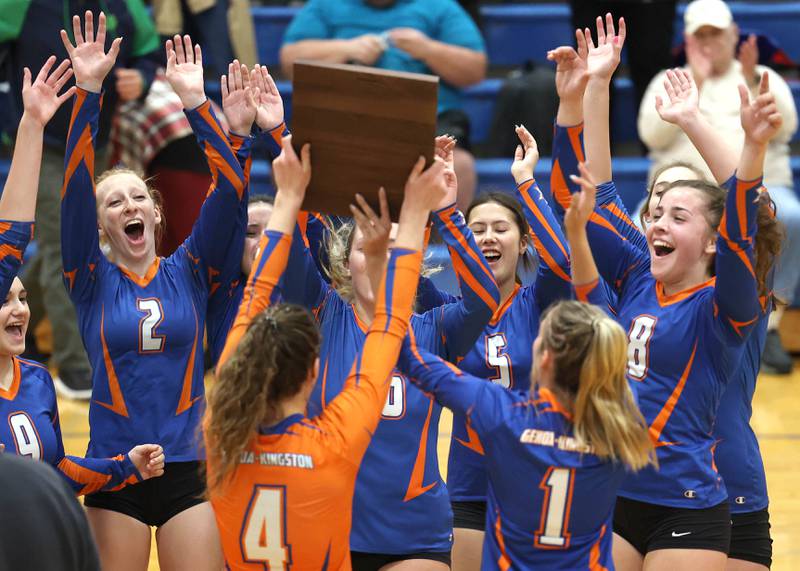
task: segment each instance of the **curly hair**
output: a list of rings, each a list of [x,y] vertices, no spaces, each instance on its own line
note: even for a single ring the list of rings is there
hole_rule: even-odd
[[[252,321],[231,358],[218,371],[216,383],[208,394],[205,433],[208,445],[207,453],[210,464],[216,467],[209,475],[209,489],[217,489],[230,477],[240,461],[241,455],[254,436],[260,424],[273,425],[278,419],[280,402],[299,393],[307,379],[319,354],[320,336],[316,323],[308,310],[298,305],[279,304],[267,308]]]

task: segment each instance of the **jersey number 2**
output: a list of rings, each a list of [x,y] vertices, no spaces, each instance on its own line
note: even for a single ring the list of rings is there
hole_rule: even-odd
[[[646,377],[648,369],[648,358],[649,342],[652,337],[657,320],[656,318],[649,315],[640,315],[634,320],[629,333],[628,358],[628,375],[635,380],[642,381]]]
[[[290,548],[285,543],[286,535],[285,486],[275,487],[261,485],[256,485],[245,518],[240,542],[243,558],[247,563],[263,563],[271,571],[281,571],[289,568],[291,563]]]
[[[41,443],[38,435],[29,416],[23,412],[10,414],[8,421],[14,437],[18,455],[23,456],[28,456],[35,460],[41,460]]]
[[[496,333],[486,337],[486,355],[487,367],[496,369],[497,375],[488,378],[494,383],[506,388],[510,388],[513,381],[511,360],[507,354],[503,351],[507,346],[507,341],[504,333]]]
[[[153,352],[162,352],[164,344],[164,336],[156,334],[156,327],[161,324],[163,317],[163,312],[160,300],[153,298],[137,299],[137,310],[147,314],[139,321],[139,330],[140,352],[144,353]]]
[[[535,546],[546,549],[565,549],[569,547],[570,535],[567,531],[569,520],[574,480],[574,469],[549,467],[538,487],[545,493],[539,530],[535,534]]]

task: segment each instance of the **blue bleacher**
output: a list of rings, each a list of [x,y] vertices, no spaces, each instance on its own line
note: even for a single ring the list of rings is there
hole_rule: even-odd
[[[570,9],[567,3],[537,3],[482,6],[481,11],[483,19],[483,31],[491,64],[498,66],[517,66],[527,60],[545,61],[546,50],[571,41],[573,32],[570,20]],[[794,61],[800,62],[800,43],[796,39],[797,31],[800,27],[800,2],[763,2],[729,2],[734,17],[742,30],[759,32],[769,36],[778,42]],[[285,29],[298,9],[282,7],[253,7],[253,14],[261,61],[267,65],[279,64],[278,54]],[[682,41],[684,3],[678,7],[675,23],[675,43]]]

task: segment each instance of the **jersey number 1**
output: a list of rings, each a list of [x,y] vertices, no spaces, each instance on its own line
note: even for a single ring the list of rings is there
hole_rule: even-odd
[[[163,317],[163,311],[159,300],[154,298],[149,298],[145,299],[137,299],[137,310],[147,314],[139,321],[139,333],[140,353],[157,352],[162,352],[164,344],[164,336],[155,333],[156,327],[161,324]]]
[[[565,549],[569,547],[570,534],[567,533],[575,474],[573,469],[549,467],[538,487],[543,490],[545,494],[542,510],[542,516],[539,530],[534,534],[536,547],[547,549]]]
[[[247,563],[263,563],[271,571],[281,571],[288,568],[291,562],[289,546],[285,543],[286,535],[285,486],[275,487],[261,485],[257,485],[254,490],[245,519],[240,541],[243,558]]]

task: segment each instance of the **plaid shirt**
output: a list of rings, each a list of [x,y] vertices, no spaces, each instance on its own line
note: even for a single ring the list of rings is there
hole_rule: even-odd
[[[167,81],[163,71],[159,69],[145,99],[127,102],[120,106],[113,122],[111,135],[112,153],[111,165],[120,163],[131,169],[144,172],[152,159],[170,143],[193,134],[191,127],[185,115],[182,103]],[[227,134],[227,126],[223,112],[211,101],[215,112]]]

